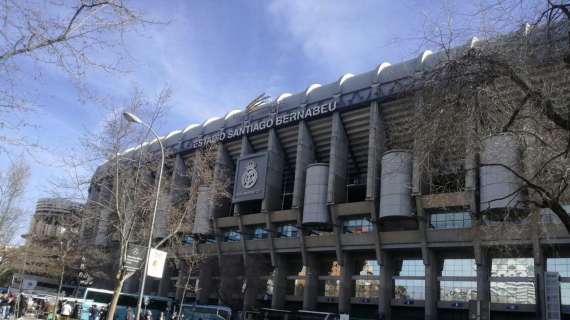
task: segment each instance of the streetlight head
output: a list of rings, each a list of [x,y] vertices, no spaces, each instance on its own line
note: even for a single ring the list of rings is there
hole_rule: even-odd
[[[134,123],[142,123],[142,120],[135,115],[129,112],[123,112],[123,115],[125,119],[129,122]]]

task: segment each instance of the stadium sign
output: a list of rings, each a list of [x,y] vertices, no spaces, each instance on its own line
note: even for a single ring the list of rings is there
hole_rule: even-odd
[[[238,138],[244,135],[248,135],[263,131],[272,128],[276,128],[324,115],[335,111],[337,106],[336,99],[329,102],[301,109],[297,109],[280,114],[274,114],[258,120],[252,121],[246,121],[238,127],[224,128],[217,132],[207,136],[203,136],[190,140],[182,142],[181,150],[190,150],[203,147],[212,144]]]

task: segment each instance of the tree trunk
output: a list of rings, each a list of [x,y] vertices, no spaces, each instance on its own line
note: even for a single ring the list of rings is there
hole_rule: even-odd
[[[107,316],[107,320],[113,320],[116,309],[120,295],[122,291],[122,289],[124,282],[133,274],[122,270],[118,273],[113,294],[113,297],[108,309]]]

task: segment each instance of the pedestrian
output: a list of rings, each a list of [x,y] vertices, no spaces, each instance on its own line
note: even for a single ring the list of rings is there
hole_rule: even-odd
[[[89,310],[89,320],[98,320],[99,316],[98,314],[99,312],[96,305],[92,305]]]
[[[101,306],[99,310],[99,319],[97,320],[101,319],[99,320],[105,320],[106,318],[107,311],[105,307],[103,306]]]
[[[10,294],[8,298],[8,303],[9,307],[8,310],[8,318],[10,318],[15,311],[15,306],[16,300],[14,296],[15,295]]]
[[[8,298],[6,295],[2,295],[1,297],[0,295],[0,319],[5,319],[7,318],[8,308],[9,307],[8,302]]]
[[[149,310],[147,310],[144,317],[144,320],[152,320],[152,312]]]
[[[134,320],[134,315],[131,307],[128,307],[127,310],[125,320]]]
[[[71,304],[67,301],[62,302],[61,315],[62,316],[64,320],[69,320],[73,310]]]

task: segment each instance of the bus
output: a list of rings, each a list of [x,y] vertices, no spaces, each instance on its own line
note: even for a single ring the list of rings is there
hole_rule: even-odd
[[[113,291],[93,288],[87,288],[84,293],[80,320],[89,320],[89,314],[90,308],[94,306],[98,308],[107,308],[112,301]],[[172,299],[163,297],[145,295],[149,300],[148,306],[143,304],[143,310],[150,310],[152,313],[152,318],[159,320],[161,311],[165,313],[165,318],[167,318],[166,312],[172,308]],[[135,314],[138,300],[138,296],[134,294],[121,293],[118,300],[117,307],[114,318],[121,320],[126,318],[127,308],[130,307]]]
[[[181,312],[184,316],[184,320],[230,320],[231,318],[232,312],[230,308],[225,306],[213,305],[193,305],[183,304],[181,307]]]

